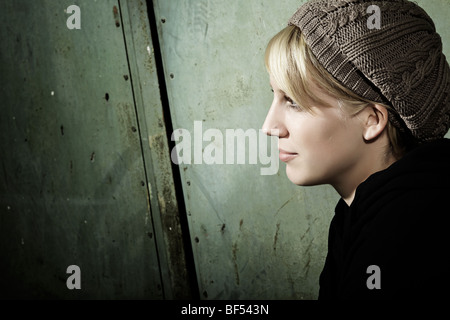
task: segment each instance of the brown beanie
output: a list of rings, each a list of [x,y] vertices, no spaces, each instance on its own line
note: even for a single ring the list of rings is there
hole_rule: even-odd
[[[450,69],[442,50],[442,41],[431,18],[415,3],[404,0],[369,1],[363,0],[312,0],[302,5],[289,21],[289,25],[298,26],[304,35],[307,43],[318,60],[340,83],[360,96],[372,101],[387,104],[393,107],[398,114],[390,114],[390,120],[399,128],[406,126],[418,141],[428,141],[442,138],[450,128]],[[370,5],[376,5],[380,10],[380,29],[369,28],[368,21],[375,12],[367,10]]]

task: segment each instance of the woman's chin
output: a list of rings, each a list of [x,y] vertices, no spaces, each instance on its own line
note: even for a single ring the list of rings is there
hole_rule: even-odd
[[[298,169],[294,170],[288,166],[286,168],[286,174],[289,180],[294,184],[300,186],[312,186],[324,184],[324,182],[319,179],[311,177],[312,176],[305,173]]]

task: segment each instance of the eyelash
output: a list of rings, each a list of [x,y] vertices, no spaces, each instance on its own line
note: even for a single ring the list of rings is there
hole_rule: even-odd
[[[289,103],[289,108],[291,108],[295,110],[300,111],[301,109],[302,108],[289,97],[290,96],[284,95],[284,99]],[[271,89],[272,93],[274,93],[274,91],[275,90]]]
[[[287,102],[288,100],[289,106],[289,107],[294,109],[296,110],[300,110],[300,106],[296,103],[289,97],[285,95],[284,97]]]

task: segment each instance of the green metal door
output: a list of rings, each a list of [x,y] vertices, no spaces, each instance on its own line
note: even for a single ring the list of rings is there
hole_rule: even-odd
[[[110,299],[137,298],[181,298],[190,296],[178,217],[178,207],[174,192],[171,167],[163,118],[146,5],[145,1],[121,1],[113,0],[91,1],[9,0],[2,2],[0,35],[2,41],[0,55],[1,92],[0,143],[0,255],[0,291],[2,297]],[[75,264],[80,270],[81,289],[69,289],[67,283],[71,274],[66,268]],[[79,8],[78,13],[70,8],[74,4]]]

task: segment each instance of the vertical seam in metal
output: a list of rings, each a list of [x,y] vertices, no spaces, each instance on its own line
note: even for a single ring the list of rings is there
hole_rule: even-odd
[[[120,18],[123,37],[126,54],[128,71],[129,71],[129,77],[132,94],[135,113],[137,125],[137,131],[139,135],[139,140],[141,149],[141,153],[143,164],[143,168],[145,177],[146,189],[148,200],[150,197],[148,186],[149,184],[147,171],[145,163],[145,157],[144,150],[141,133],[141,130],[138,113],[136,99],[133,82],[133,76],[131,70],[130,61],[123,20],[122,9],[121,4],[121,0],[118,0]],[[149,206],[150,216],[152,223],[153,234],[155,235],[154,239],[155,243],[155,248],[158,261],[159,272],[159,276],[160,280],[163,299],[166,299],[163,279],[161,262],[160,258],[160,254],[158,249],[157,240],[155,229],[155,225],[153,219],[153,215]]]
[[[178,205],[178,212],[180,220],[180,224],[183,240],[183,246],[185,254],[187,272],[189,279],[191,293],[193,299],[199,300],[200,296],[193,249],[190,234],[186,209],[179,167],[171,163],[172,167],[172,173],[174,182],[175,194]],[[154,0],[147,0],[147,7],[149,18],[151,36],[159,85],[160,85],[160,94],[168,144],[169,144],[169,151],[174,147],[174,142],[172,142],[171,137],[173,130],[173,126],[168,97],[162,54],[155,13]]]

